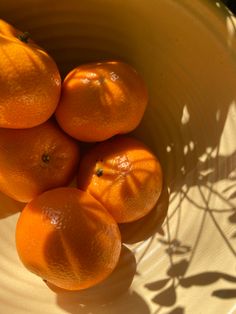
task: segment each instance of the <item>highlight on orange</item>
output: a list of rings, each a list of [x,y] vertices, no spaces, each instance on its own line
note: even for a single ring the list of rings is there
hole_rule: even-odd
[[[107,61],[82,65],[72,70],[66,77],[62,85],[62,95],[56,111],[56,118],[59,124],[64,131],[73,137],[81,141],[90,142],[103,141],[117,134],[127,133],[133,130],[137,127],[141,120],[148,102],[148,95],[146,86],[140,75],[129,65],[120,61]]]

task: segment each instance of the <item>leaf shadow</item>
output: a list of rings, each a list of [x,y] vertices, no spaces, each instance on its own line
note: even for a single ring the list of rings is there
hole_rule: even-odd
[[[179,307],[174,308],[174,309],[167,313],[164,314],[184,314],[184,312],[185,312],[183,307],[177,306]]]
[[[177,299],[176,290],[173,284],[171,286],[162,291],[158,294],[152,299],[153,302],[159,304],[157,305],[168,307],[173,306],[176,302]]]
[[[212,296],[213,296],[223,299],[236,299],[236,289],[218,289],[220,290],[216,290],[212,292]]]
[[[236,237],[236,233],[235,231],[231,237],[233,239],[235,239]]]
[[[225,279],[224,280],[232,283],[236,283],[236,277],[226,274],[219,272],[205,272],[191,276],[189,276],[185,278],[181,278],[179,281],[181,286],[185,288],[188,288],[192,286],[204,286],[212,284],[216,282],[221,279]]]
[[[229,222],[234,223],[236,223],[236,211],[228,217]]]
[[[180,277],[184,276],[187,270],[189,265],[189,261],[187,259],[183,259],[171,265],[167,271],[167,275],[171,278]]]
[[[154,291],[159,290],[165,287],[168,282],[169,282],[169,278],[167,278],[165,279],[159,280],[155,282],[146,284],[145,287],[149,289],[147,290]]]

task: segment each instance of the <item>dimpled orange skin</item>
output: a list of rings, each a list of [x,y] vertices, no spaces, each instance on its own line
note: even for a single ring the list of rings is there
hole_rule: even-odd
[[[61,78],[57,66],[51,57],[41,48],[35,44],[29,39],[27,43],[21,41],[18,37],[24,34],[17,30],[7,23],[0,19],[0,87],[0,127],[11,128],[29,128],[40,124],[46,121],[54,112],[59,101],[61,89]]]
[[[62,131],[54,121],[48,121],[31,129],[19,129],[19,130],[0,128],[0,191],[6,194],[10,197],[18,201],[27,202],[31,200],[36,196],[46,190],[68,184],[74,175],[78,165],[79,159],[79,148],[77,142]]]
[[[58,287],[69,290],[81,290],[92,286],[104,280],[114,269],[119,259],[121,248],[121,242],[119,229],[116,223],[109,213],[105,210],[103,206],[90,195],[75,188],[58,188],[44,193],[37,197],[24,208],[17,223],[16,232],[16,245],[19,256],[26,268],[50,283]]]
[[[150,150],[141,142],[133,138],[125,136],[118,136],[96,145],[84,155],[81,161],[77,178],[79,188],[88,192],[102,204],[110,213],[118,223],[123,223],[138,220],[150,212],[154,207],[160,196],[162,188],[162,170],[159,162]]]
[[[119,61],[107,62],[93,63],[79,66],[70,72],[65,79],[62,85],[62,96],[56,111],[56,117],[59,124],[64,131],[76,139],[87,142],[93,142],[106,140],[116,134],[127,133],[135,129],[142,119],[148,100],[148,95],[146,87],[141,77],[131,66]]]

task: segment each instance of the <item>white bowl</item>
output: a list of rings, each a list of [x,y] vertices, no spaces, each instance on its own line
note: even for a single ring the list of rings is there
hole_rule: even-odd
[[[148,85],[150,96],[150,103],[140,127],[133,133],[148,144],[160,158],[164,170],[166,187],[157,208],[144,220],[131,225],[121,227],[125,245],[119,266],[109,280],[91,290],[71,293],[54,293],[37,277],[26,270],[19,261],[15,248],[14,232],[20,206],[2,195],[1,199],[0,242],[0,313],[62,314],[69,313],[119,314],[123,312],[131,314],[235,313],[236,282],[235,271],[236,239],[236,103],[236,20],[218,1],[196,0],[144,0],[89,0],[85,1],[71,0],[18,0],[0,1],[1,17],[20,29],[29,31],[33,39],[46,49],[56,60],[63,76],[72,68],[84,62],[105,59],[121,59],[130,63],[142,74]],[[168,207],[168,214],[162,226],[159,225]]]

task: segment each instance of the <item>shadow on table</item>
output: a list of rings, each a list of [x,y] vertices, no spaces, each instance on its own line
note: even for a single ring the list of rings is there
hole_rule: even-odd
[[[110,276],[104,281],[94,287],[81,291],[66,291],[47,283],[48,287],[57,294],[57,302],[60,307],[72,314],[84,314],[115,313],[119,314],[128,309],[127,313],[138,314],[150,314],[149,310],[146,304],[138,294],[129,290],[136,271],[136,263],[134,255],[128,248],[123,245],[122,248],[120,259],[116,268]]]
[[[142,241],[148,239],[156,233],[163,234],[162,225],[166,217],[168,209],[169,203],[169,194],[166,186],[164,185],[160,198],[157,204],[153,210],[147,215],[141,219],[134,222],[128,223],[119,224],[122,240],[125,243],[130,244]]]

